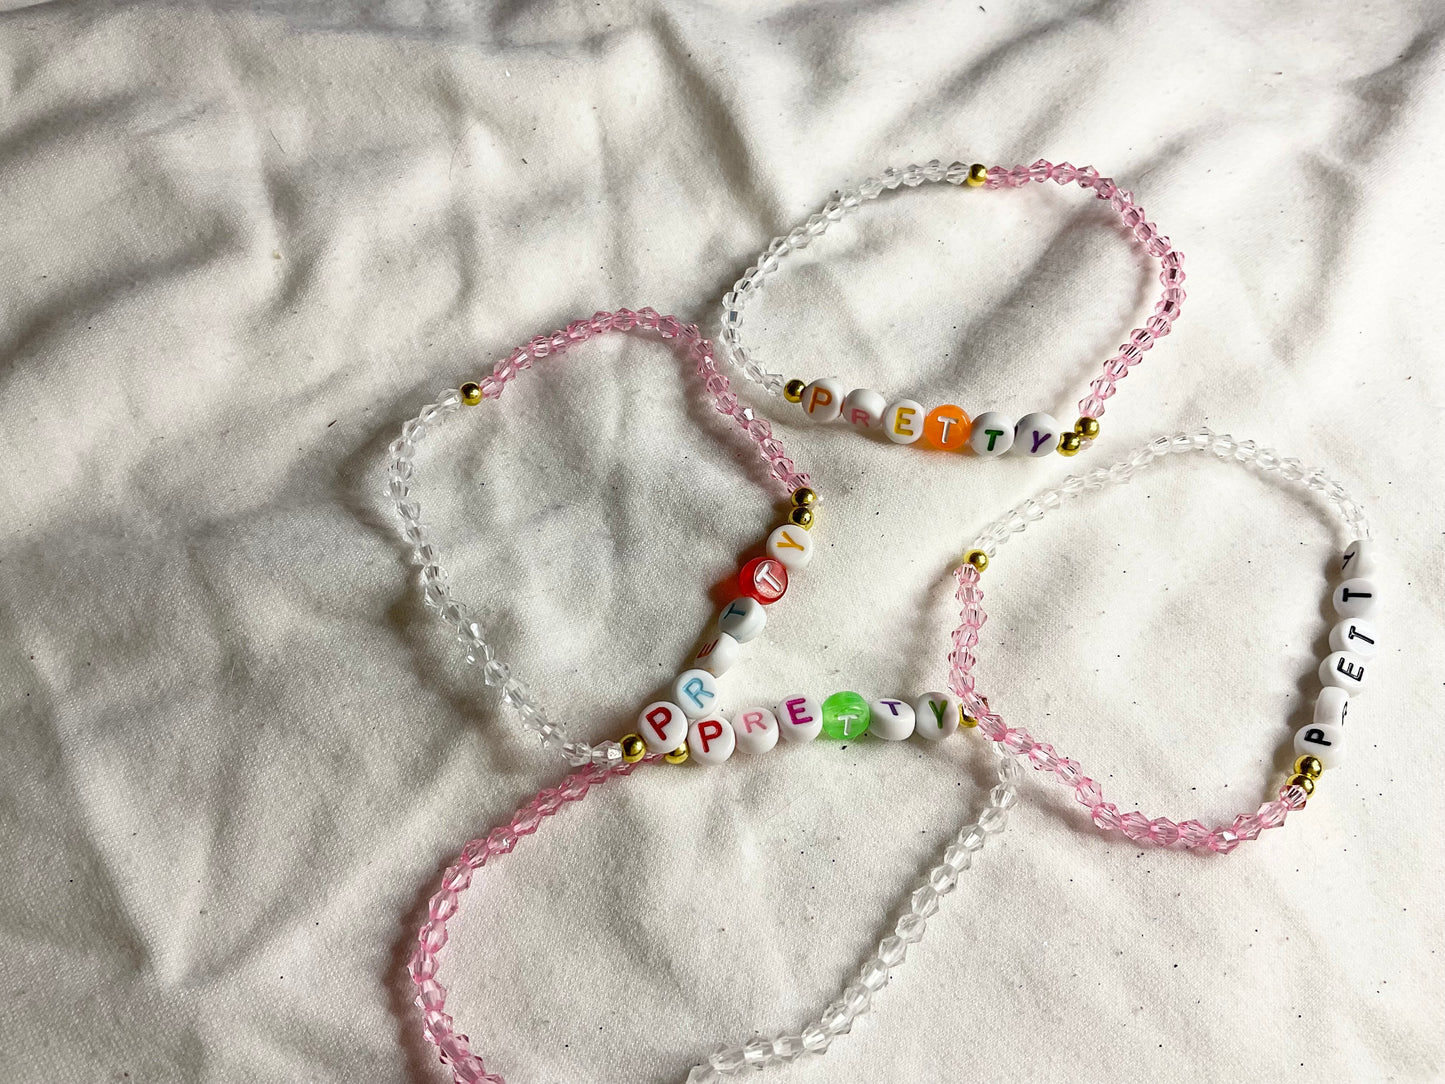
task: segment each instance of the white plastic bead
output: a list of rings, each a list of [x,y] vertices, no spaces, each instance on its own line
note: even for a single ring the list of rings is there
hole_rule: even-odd
[[[877,429],[882,423],[883,417],[888,405],[887,399],[880,392],[870,389],[856,389],[848,393],[842,405],[842,419],[851,425],[865,429]]]
[[[788,696],[780,702],[776,710],[776,715],[781,737],[788,742],[804,742],[814,740],[822,730],[822,710],[818,701],[805,695]]]
[[[890,404],[884,413],[883,419],[884,431],[889,440],[897,444],[913,444],[921,438],[923,431],[923,423],[926,413],[919,402],[907,399],[903,399]]]
[[[915,716],[915,732],[921,737],[928,740],[939,740],[952,734],[957,730],[959,723],[959,709],[957,703],[946,694],[934,692],[926,694],[917,699],[913,705]]]
[[[800,403],[804,410],[815,422],[831,422],[840,416],[846,389],[840,380],[831,377],[816,380],[805,387]]]
[[[718,630],[731,636],[740,643],[748,643],[763,631],[767,620],[765,607],[758,600],[744,596],[732,601],[720,614],[717,625]]]
[[[717,704],[718,688],[715,676],[704,669],[696,668],[684,671],[676,678],[673,685],[674,700],[682,709],[689,719],[700,718],[716,710]]]
[[[1326,685],[1321,690],[1315,702],[1312,718],[1314,726],[1343,726],[1348,715],[1349,699],[1348,694],[1344,689],[1331,685]]]
[[[767,708],[750,707],[736,713],[733,723],[737,751],[752,755],[770,752],[779,740],[779,725],[773,712]]]
[[[723,716],[714,714],[692,722],[688,729],[687,743],[690,759],[705,765],[721,764],[731,757],[736,747],[734,728]]]
[[[1342,617],[1359,617],[1366,616],[1372,612],[1376,603],[1376,588],[1371,580],[1361,577],[1356,577],[1347,580],[1334,589],[1332,596],[1332,603],[1337,614]]]
[[[1313,725],[1299,728],[1294,739],[1295,756],[1308,755],[1317,757],[1326,769],[1340,767],[1344,762],[1345,732],[1342,727],[1335,725]]]
[[[915,713],[913,707],[905,701],[893,698],[882,698],[869,703],[871,716],[869,733],[880,739],[891,741],[906,740],[915,730]]]
[[[1340,574],[1347,577],[1371,577],[1379,570],[1374,545],[1370,540],[1358,539],[1350,544],[1343,553]]]
[[[1002,455],[1012,447],[1014,440],[1015,423],[998,412],[986,411],[973,419],[969,440],[970,445],[976,455],[990,457]]]
[[[650,753],[669,753],[679,748],[686,742],[688,730],[687,719],[681,708],[672,702],[658,701],[647,705],[638,716],[638,731]]]
[[[1362,618],[1347,618],[1334,626],[1329,635],[1329,646],[1334,651],[1350,651],[1366,658],[1372,657],[1378,649],[1378,634],[1372,622]]]
[[[1319,676],[1322,683],[1344,689],[1352,695],[1363,686],[1366,676],[1366,667],[1364,658],[1352,652],[1344,651],[1336,651],[1327,656],[1320,665]]]
[[[790,572],[803,569],[811,560],[813,553],[813,542],[809,531],[790,523],[777,527],[770,535],[765,546],[767,554],[787,567]]]
[[[1022,417],[1015,427],[1015,438],[1011,449],[1014,454],[1037,458],[1052,454],[1056,449],[1060,432],[1059,422],[1052,416],[1043,412],[1035,412]]]
[[[715,676],[721,676],[737,662],[741,654],[741,646],[735,638],[719,631],[702,644],[693,659],[692,666],[708,671]]]

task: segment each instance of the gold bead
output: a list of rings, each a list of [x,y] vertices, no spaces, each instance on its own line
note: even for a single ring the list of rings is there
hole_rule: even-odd
[[[685,743],[675,751],[665,754],[663,758],[666,763],[676,765],[686,763],[689,758],[688,748]]]
[[[975,549],[968,552],[965,557],[965,561],[980,573],[986,570],[989,563],[989,559],[986,553],[979,549]]]
[[[482,401],[483,395],[482,390],[479,384],[475,382],[466,382],[459,388],[463,403],[469,406],[473,406],[477,405]]]
[[[1100,430],[1100,424],[1096,418],[1084,416],[1078,419],[1074,426],[1074,431],[1082,439],[1092,440],[1098,437]]]
[[[982,164],[975,163],[970,168],[966,183],[972,187],[979,187],[984,185],[988,181],[987,172],[987,167]]]
[[[1315,781],[1308,776],[1303,774],[1293,774],[1286,781],[1286,786],[1298,786],[1305,794],[1306,798],[1312,796],[1316,786]]]
[[[1294,764],[1294,773],[1308,778],[1312,780],[1318,780],[1324,771],[1324,765],[1317,757],[1307,754],[1299,757]]]
[[[960,715],[960,726],[964,728],[972,728],[978,726],[978,720],[972,716]]]
[[[810,530],[815,521],[815,514],[812,509],[805,507],[795,507],[790,511],[789,518],[790,522],[806,530]]]
[[[630,733],[623,736],[620,741],[624,762],[631,764],[640,761],[646,754],[645,744],[641,736],[635,733]]]
[[[818,494],[812,489],[808,487],[801,487],[794,491],[791,498],[794,506],[801,507],[810,507],[817,503],[818,499]]]
[[[802,379],[794,378],[787,381],[784,387],[783,393],[784,397],[788,402],[795,403],[800,403],[804,391],[807,385]]]
[[[1078,433],[1070,431],[1062,434],[1059,439],[1058,450],[1060,454],[1069,457],[1076,455],[1082,448],[1082,439]]]

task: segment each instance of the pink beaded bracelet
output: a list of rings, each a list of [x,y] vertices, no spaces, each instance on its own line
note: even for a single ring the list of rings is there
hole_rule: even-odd
[[[1378,591],[1371,577],[1376,563],[1364,511],[1336,481],[1272,450],[1205,429],[1157,437],[1114,466],[1067,477],[1058,485],[1022,503],[983,531],[955,573],[961,620],[951,639],[949,685],[967,712],[977,718],[977,731],[1070,789],[1100,829],[1120,832],[1137,842],[1229,853],[1242,841],[1256,840],[1262,830],[1282,825],[1288,813],[1304,807],[1324,770],[1342,764],[1348,699],[1364,686],[1367,658],[1377,650],[1378,634],[1367,618],[1373,611]],[[1106,801],[1101,784],[1084,774],[1082,766],[1020,727],[1009,727],[978,690],[974,672],[979,631],[986,620],[980,578],[999,546],[1072,496],[1129,481],[1135,472],[1169,453],[1204,452],[1266,472],[1278,472],[1280,479],[1322,495],[1356,537],[1342,554],[1341,581],[1331,592],[1331,603],[1340,620],[1330,632],[1331,654],[1319,664],[1321,687],[1311,721],[1294,735],[1295,770],[1279,789],[1277,798],[1212,829],[1200,821],[1150,817],[1140,811],[1120,813],[1116,804]]]
[[[648,308],[602,311],[516,348],[480,381],[445,390],[403,425],[400,437],[389,446],[391,461],[385,490],[402,522],[402,535],[419,567],[423,599],[455,634],[468,663],[478,666],[487,685],[499,688],[504,702],[518,714],[523,726],[572,765],[618,766],[643,754],[627,755],[616,740],[592,745],[572,738],[563,726],[549,719],[527,688],[495,653],[474,613],[453,595],[435,542],[421,518],[421,508],[413,492],[416,456],[422,439],[451,414],[499,398],[507,385],[536,362],[609,332],[649,332],[675,344],[692,365],[713,408],[742,429],[767,465],[769,478],[791,496],[785,521],[770,532],[761,555],[746,562],[739,571],[739,597],[729,604],[691,662],[676,679],[674,695],[688,710],[677,708],[658,733],[681,734],[672,744],[649,742],[650,751],[669,754],[674,763],[686,759],[687,720],[703,714],[718,695],[716,679],[738,659],[743,643],[760,633],[766,621],[766,607],[780,600],[788,588],[790,573],[797,574],[810,563],[815,548],[810,533],[818,514],[818,496],[808,475],[796,467],[766,421],[739,400],[715,362],[713,345],[695,326]]]
[[[1031,166],[989,167],[955,162],[946,167],[936,159],[923,166],[891,167],[831,200],[802,225],[775,239],[724,297],[720,340],[726,357],[750,380],[800,406],[813,422],[843,421],[858,429],[879,432],[898,445],[921,442],[936,449],[993,457],[1009,453],[1038,458],[1054,451],[1069,457],[1090,446],[1099,433],[1099,421],[1118,384],[1157,341],[1169,334],[1185,300],[1183,258],[1128,192],[1093,168],[1039,160]],[[829,376],[809,382],[767,370],[741,337],[744,309],[762,289],[766,276],[777,271],[784,256],[808,246],[835,222],[886,190],[940,182],[995,189],[1049,180],[1061,185],[1075,183],[1108,203],[1148,254],[1160,261],[1162,292],[1151,317],[1104,364],[1102,374],[1090,384],[1090,393],[1079,402],[1080,417],[1071,429],[1064,429],[1050,413],[1035,410],[1016,420],[991,410],[972,416],[951,402],[928,409],[910,397],[891,399],[870,388],[849,389],[839,378]]]

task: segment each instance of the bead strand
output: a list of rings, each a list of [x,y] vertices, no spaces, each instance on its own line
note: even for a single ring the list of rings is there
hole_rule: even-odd
[[[1134,201],[1133,195],[1093,168],[1039,160],[1029,167],[988,167],[955,162],[948,166],[935,159],[923,166],[892,167],[831,199],[802,225],[774,240],[724,297],[720,341],[724,356],[769,393],[801,406],[810,419],[824,423],[841,419],[858,429],[880,431],[895,444],[919,443],[947,451],[971,450],[976,456],[991,457],[1009,453],[1037,457],[1055,451],[1070,457],[1096,440],[1106,401],[1116,393],[1116,386],[1158,341],[1169,334],[1185,302],[1183,256]],[[806,248],[832,224],[888,190],[942,182],[995,189],[1048,180],[1077,184],[1108,203],[1148,255],[1159,260],[1162,291],[1153,313],[1106,362],[1079,405],[1080,419],[1066,430],[1047,412],[1032,412],[1015,421],[991,410],[973,417],[951,402],[928,410],[911,397],[890,400],[875,389],[850,389],[833,376],[810,382],[770,371],[742,340],[744,312],[788,254]]]
[[[977,821],[961,828],[942,850],[940,862],[906,896],[906,902],[891,934],[881,940],[875,954],[868,959],[837,999],[819,1017],[800,1030],[723,1046],[714,1051],[707,1062],[694,1067],[687,1078],[688,1084],[709,1084],[747,1068],[762,1068],[825,1053],[836,1038],[849,1032],[854,1021],[871,1010],[873,995],[883,989],[903,963],[910,946],[922,940],[928,919],[938,912],[942,899],[955,889],[960,874],[971,867],[973,855],[983,848],[988,838],[1004,829],[1008,811],[1018,803],[1017,785],[1022,773],[1020,766],[999,747],[995,746],[997,783]]]
[[[1003,542],[1070,498],[1108,485],[1128,482],[1139,469],[1170,453],[1198,451],[1273,472],[1309,491],[1323,494],[1347,526],[1360,536],[1345,552],[1341,571],[1352,575],[1333,592],[1334,607],[1344,619],[1331,633],[1332,648],[1337,641],[1375,649],[1373,628],[1359,636],[1360,620],[1374,603],[1374,584],[1355,573],[1374,569],[1369,526],[1363,510],[1335,480],[1267,449],[1203,429],[1156,438],[1116,465],[1065,478],[1060,485],[1020,504],[978,534],[974,549],[955,572],[961,621],[953,635],[948,684],[964,709],[977,718],[979,731],[1009,753],[1050,774],[1073,793],[1100,829],[1121,832],[1133,841],[1228,853],[1241,842],[1257,839],[1262,830],[1282,826],[1289,812],[1303,808],[1326,765],[1317,754],[1343,742],[1342,722],[1348,703],[1339,686],[1364,682],[1363,656],[1338,648],[1321,665],[1322,692],[1315,706],[1315,724],[1301,729],[1295,737],[1296,760],[1293,773],[1279,789],[1277,798],[1212,829],[1197,820],[1174,821],[1163,817],[1151,818],[1140,810],[1120,813],[1116,804],[1106,801],[1101,784],[1083,774],[1081,765],[1019,727],[1008,727],[978,691],[973,672],[978,634],[986,620],[980,576]]]
[[[424,601],[455,634],[467,662],[480,667],[486,685],[499,689],[504,703],[516,712],[524,728],[536,734],[546,748],[557,751],[573,768],[588,764],[614,768],[623,763],[619,743],[608,740],[595,746],[573,738],[564,727],[550,720],[527,686],[512,675],[510,665],[497,656],[474,612],[453,595],[435,542],[422,519],[421,507],[412,494],[415,459],[419,444],[430,431],[461,408],[500,398],[507,384],[538,361],[607,332],[645,331],[676,344],[692,364],[716,411],[736,423],[756,445],[774,483],[790,494],[812,492],[810,475],[797,469],[766,421],[739,401],[716,363],[713,346],[696,327],[646,307],[635,312],[626,308],[611,312],[601,311],[547,335],[540,335],[517,347],[480,381],[463,384],[459,389],[446,389],[402,426],[401,436],[391,443],[385,495],[393,501],[420,575]]]

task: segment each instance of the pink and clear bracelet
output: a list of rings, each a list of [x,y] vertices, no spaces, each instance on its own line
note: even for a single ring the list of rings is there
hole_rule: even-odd
[[[676,679],[677,696],[689,695],[686,704],[703,704],[718,697],[716,678],[740,656],[740,644],[760,632],[766,620],[765,607],[784,597],[790,577],[806,567],[815,551],[810,532],[818,514],[818,496],[809,478],[787,455],[768,422],[739,400],[715,362],[713,346],[695,326],[649,308],[602,311],[518,347],[482,380],[447,389],[402,426],[401,436],[388,447],[391,459],[385,491],[402,522],[402,533],[419,568],[424,601],[456,635],[468,663],[479,666],[486,684],[500,689],[504,703],[518,714],[523,726],[575,767],[587,764],[613,768],[624,763],[624,751],[617,741],[605,741],[595,746],[572,738],[562,726],[549,719],[525,684],[511,675],[510,666],[495,654],[476,615],[453,595],[435,541],[421,519],[421,508],[413,493],[416,454],[424,437],[460,408],[500,398],[507,384],[537,362],[608,332],[648,331],[674,344],[692,365],[714,409],[743,430],[767,465],[770,479],[791,497],[785,522],[770,532],[761,555],[745,563],[739,573],[739,597],[723,609],[722,629],[708,636],[689,667]],[[686,723],[679,714],[683,739],[655,752],[674,753],[686,738]]]
[[[1089,446],[1099,433],[1099,421],[1118,384],[1157,342],[1169,334],[1185,300],[1183,258],[1128,192],[1093,168],[1040,160],[1029,166],[944,165],[939,161],[888,169],[837,196],[787,235],[776,238],[724,297],[720,340],[725,355],[750,380],[798,405],[815,422],[842,420],[859,429],[881,432],[895,444],[920,442],[943,451],[971,450],[973,454],[991,458],[1007,452],[1037,458],[1056,451],[1068,457]],[[1081,415],[1071,430],[1063,428],[1051,414],[1037,410],[1015,420],[990,409],[973,417],[955,404],[944,404],[927,409],[909,396],[891,400],[872,388],[851,389],[834,376],[808,381],[769,371],[741,338],[744,310],[789,253],[807,247],[834,223],[886,190],[941,182],[994,189],[1050,180],[1060,185],[1075,183],[1108,203],[1148,254],[1160,261],[1162,292],[1151,316],[1108,361],[1078,406]]]
[[[908,893],[892,931],[880,941],[877,950],[818,1018],[799,1030],[717,1047],[705,1062],[695,1065],[687,1077],[688,1084],[711,1084],[746,1068],[759,1068],[823,1054],[871,1008],[873,995],[880,991],[903,963],[911,946],[922,940],[928,922],[991,837],[1003,832],[1009,811],[1018,803],[1017,785],[1022,773],[1017,762],[996,745],[996,781],[976,822],[964,825],[944,846],[939,861]],[[421,1011],[423,1037],[436,1048],[458,1084],[505,1084],[502,1075],[490,1073],[446,1009],[447,991],[438,978],[440,952],[448,942],[447,922],[459,911],[460,899],[479,869],[510,851],[568,803],[580,801],[594,788],[614,778],[625,778],[638,767],[664,758],[649,752],[642,760],[613,767],[590,765],[569,775],[560,785],[542,790],[515,813],[509,823],[469,842],[442,875],[440,887],[428,902],[427,918],[421,926],[406,968],[418,992],[414,1002]]]
[[[1100,829],[1120,832],[1136,842],[1228,853],[1242,841],[1257,840],[1262,830],[1282,826],[1288,813],[1304,807],[1323,771],[1343,763],[1348,702],[1364,686],[1368,659],[1377,650],[1378,634],[1370,618],[1378,593],[1372,577],[1377,563],[1365,513],[1338,482],[1292,458],[1282,458],[1272,450],[1203,429],[1157,437],[1118,464],[1065,478],[1059,485],[1023,502],[983,531],[955,573],[962,620],[952,636],[949,685],[967,711],[978,719],[978,731],[1071,790]],[[1128,482],[1136,472],[1165,455],[1183,452],[1208,452],[1224,461],[1241,463],[1323,496],[1355,537],[1342,554],[1339,583],[1331,590],[1331,603],[1339,619],[1329,635],[1331,652],[1319,665],[1320,686],[1311,722],[1299,728],[1294,737],[1295,769],[1279,790],[1277,798],[1212,829],[1194,818],[1177,822],[1165,817],[1151,818],[1139,810],[1123,813],[1105,798],[1101,784],[1084,774],[1082,766],[1020,727],[1009,727],[978,690],[974,673],[979,632],[986,620],[980,579],[991,558],[1005,541],[1072,497],[1110,485]]]

